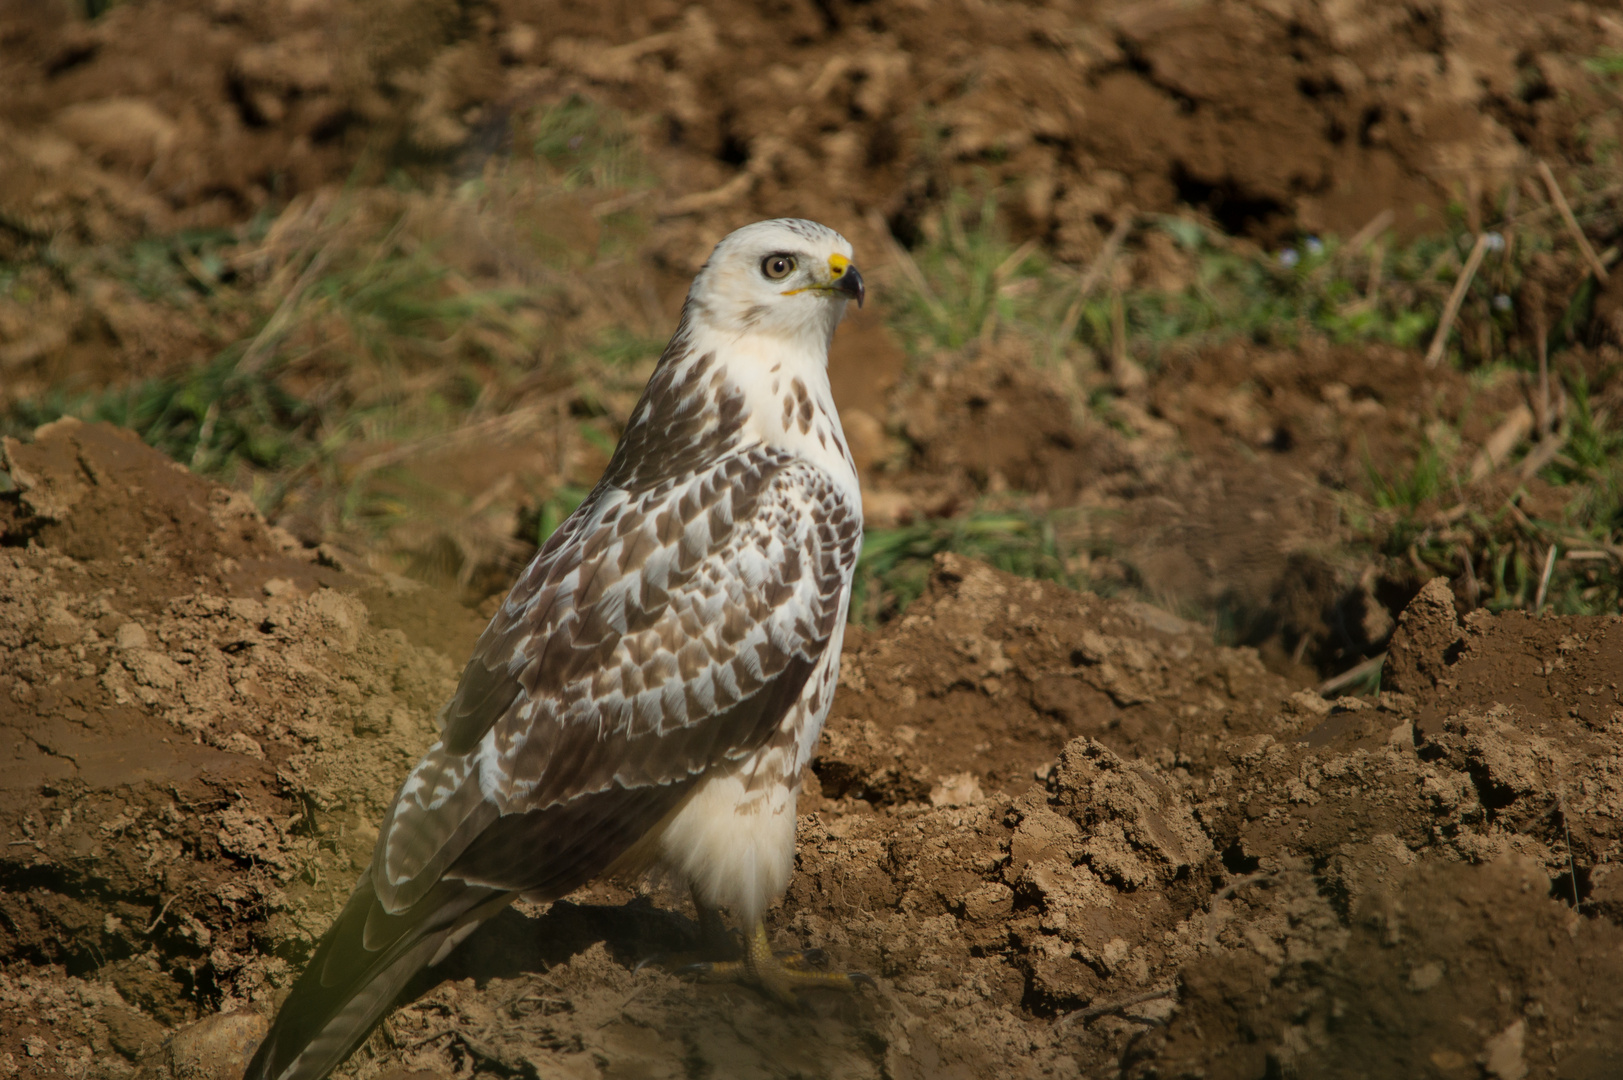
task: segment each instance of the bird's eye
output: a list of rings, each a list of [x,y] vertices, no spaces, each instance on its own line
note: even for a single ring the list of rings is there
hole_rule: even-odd
[[[795,259],[791,256],[780,254],[773,254],[763,259],[761,269],[764,276],[771,280],[781,280],[789,275],[796,267]]]

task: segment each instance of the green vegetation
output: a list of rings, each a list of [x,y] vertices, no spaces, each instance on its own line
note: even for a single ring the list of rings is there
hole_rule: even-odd
[[[568,387],[591,403],[636,390],[662,345],[639,297],[615,310],[581,310],[600,280],[626,290],[621,262],[643,233],[633,198],[652,178],[623,117],[577,100],[517,118],[515,142],[535,151],[488,178],[451,188],[395,175],[386,187],[352,189],[324,202],[306,200],[235,230],[194,231],[137,241],[125,248],[69,251],[48,247],[40,260],[49,277],[76,290],[124,293],[167,310],[213,345],[211,356],[110,385],[63,385],[7,403],[0,432],[17,435],[64,414],[121,424],[189,466],[249,492],[272,519],[296,511],[335,531],[358,530],[373,541],[401,522],[459,512],[468,494],[426,485],[407,467],[418,453],[476,440],[486,427]],[[591,405],[580,424],[554,409],[548,414],[601,454],[604,409]],[[538,527],[550,532],[559,507],[573,506],[581,477],[556,476]],[[0,267],[0,288],[20,303],[30,300],[28,267]]]
[[[1623,597],[1618,540],[1623,529],[1623,437],[1608,407],[1595,407],[1586,375],[1580,369],[1564,378],[1566,409],[1559,423],[1506,469],[1518,482],[1491,500],[1483,489],[1472,490],[1456,459],[1429,440],[1422,443],[1413,460],[1387,474],[1369,464],[1365,507],[1352,509],[1373,549],[1399,565],[1408,564],[1422,578],[1440,574],[1463,581],[1467,594],[1489,610],[1536,608],[1569,615],[1617,612]]]
[[[995,199],[989,197],[976,204],[960,193],[949,199],[940,214],[926,223],[926,241],[908,256],[901,255],[904,272],[891,299],[891,319],[899,337],[918,353],[962,347],[977,340],[988,340],[998,329],[1040,337],[1044,329],[1057,323],[1057,280],[1049,261],[1034,244],[1016,246],[1008,242],[998,222]]]
[[[67,414],[131,427],[150,443],[200,471],[254,490],[265,512],[275,514],[291,477],[331,476],[340,451],[350,443],[416,437],[451,423],[479,398],[477,366],[514,377],[521,350],[535,344],[523,321],[508,317],[521,302],[515,289],[476,289],[410,229],[409,213],[399,213],[375,236],[341,223],[348,207],[340,205],[301,252],[295,253],[268,279],[283,295],[273,308],[273,289],[226,293],[218,268],[229,255],[226,237],[211,235],[201,245],[189,237],[134,247],[125,281],[149,300],[197,311],[221,325],[244,308],[258,309],[249,333],[201,364],[77,395],[60,391],[15,404],[5,426],[15,431]],[[511,356],[493,356],[493,340]]]
[[[1445,460],[1438,447],[1428,439],[1423,441],[1414,460],[1408,465],[1405,473],[1391,477],[1384,476],[1373,462],[1366,460],[1367,479],[1371,502],[1378,509],[1413,513],[1441,495],[1451,478],[1445,475]]]
[[[590,489],[574,485],[563,485],[542,503],[539,510],[534,535],[537,546],[542,545],[580,504],[589,493]]]
[[[1583,61],[1583,67],[1593,74],[1600,76],[1610,76],[1623,74],[1623,54],[1611,52],[1604,52],[1596,56]]]
[[[562,104],[535,114],[528,131],[535,156],[551,164],[558,180],[566,190],[585,188],[604,190],[647,188],[656,178],[641,153],[632,130],[623,116],[579,97],[573,97]]]
[[[225,472],[239,462],[266,471],[299,465],[317,415],[311,406],[288,392],[274,377],[274,372],[242,370],[242,348],[232,348],[199,368],[75,397],[54,393],[42,400],[20,402],[14,409],[9,426],[25,430],[64,415],[109,422],[138,431],[148,443],[204,472]]]
[[[962,517],[919,522],[901,527],[867,530],[859,562],[851,607],[851,619],[871,626],[905,609],[924,592],[935,555],[950,552],[978,559],[1005,571],[1029,578],[1055,581],[1077,589],[1085,584],[1068,567],[1075,549],[1065,536],[1064,526],[1076,513],[1041,514],[1019,506],[1009,509],[979,508]]]
[[[1185,216],[1145,215],[1136,224],[1136,243],[1153,248],[1162,266],[1154,281],[1130,280],[1119,287],[1114,273],[1077,272],[1057,265],[1034,245],[1017,245],[1006,236],[993,197],[975,202],[960,194],[922,227],[923,238],[897,281],[893,323],[918,355],[1011,334],[1031,338],[1041,360],[1075,343],[1105,355],[1115,346],[1115,307],[1122,308],[1121,329],[1137,358],[1152,365],[1167,348],[1190,348],[1239,337],[1264,345],[1289,346],[1315,335],[1334,343],[1380,342],[1403,347],[1425,346],[1468,253],[1469,241],[1433,235],[1400,245],[1384,234],[1362,238],[1355,248],[1335,238],[1307,237],[1275,251],[1265,251]],[[1552,238],[1531,234],[1507,258],[1495,257],[1472,280],[1463,308],[1475,331],[1460,347],[1469,364],[1504,355],[1515,326],[1503,299],[1515,292],[1532,257],[1551,248]]]

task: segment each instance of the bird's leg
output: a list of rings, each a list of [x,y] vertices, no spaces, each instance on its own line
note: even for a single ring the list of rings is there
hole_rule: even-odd
[[[706,905],[700,898],[696,889],[692,894],[692,899],[695,906],[700,933],[700,949],[707,952],[713,957],[736,955],[737,944],[717,909]]]
[[[741,958],[721,960],[715,957],[740,957],[739,942],[723,921],[718,910],[703,903],[695,891],[693,896],[700,932],[699,954],[712,958],[693,961],[694,954],[663,954],[646,958],[637,967],[656,965],[679,974],[698,975],[712,981],[737,981],[755,985],[774,998],[786,1004],[797,1004],[794,991],[817,988],[851,990],[862,984],[874,985],[872,978],[861,972],[830,972],[821,969],[826,958],[821,950],[773,951],[763,922],[755,921],[745,936]]]
[[[763,922],[757,921],[747,930],[743,960],[729,962],[696,964],[684,969],[717,981],[730,979],[754,984],[784,1004],[797,1005],[795,991],[815,988],[851,990],[862,984],[874,985],[871,977],[861,972],[833,972],[818,970],[813,966],[821,957],[820,950],[780,953],[773,950]]]
[[[739,943],[722,919],[718,910],[704,904],[695,889],[691,894],[696,911],[699,936],[696,947],[673,952],[661,952],[646,956],[636,965],[636,971],[651,966],[675,972],[685,972],[700,969],[722,958],[731,958],[740,955]]]

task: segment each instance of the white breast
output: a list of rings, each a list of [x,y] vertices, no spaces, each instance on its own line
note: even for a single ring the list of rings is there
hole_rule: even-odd
[[[760,442],[785,449],[823,469],[843,488],[854,509],[860,508],[861,495],[854,463],[849,452],[832,397],[827,370],[826,342],[819,337],[791,339],[765,335],[745,335],[717,344],[717,355],[726,359],[728,379],[744,393],[749,413],[747,428]]]

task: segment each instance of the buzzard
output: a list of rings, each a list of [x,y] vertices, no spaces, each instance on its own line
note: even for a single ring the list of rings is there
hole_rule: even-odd
[[[247,1080],[319,1080],[346,1058],[384,1014],[404,984],[519,895],[552,900],[605,873],[665,871],[688,884],[707,926],[727,908],[744,928],[744,959],[724,968],[786,1001],[807,985],[851,987],[851,975],[805,971],[774,956],[762,923],[764,909],[785,890],[793,865],[797,791],[835,692],[843,631],[862,531],[858,480],[829,391],[826,353],[849,299],[864,300],[864,284],[843,236],[813,221],[781,218],[745,226],[721,240],[693,282],[678,324],[599,483],[528,565],[483,633],[442,716],[441,737],[410,772],[383,819],[371,864],[294,986],[247,1070]]]

